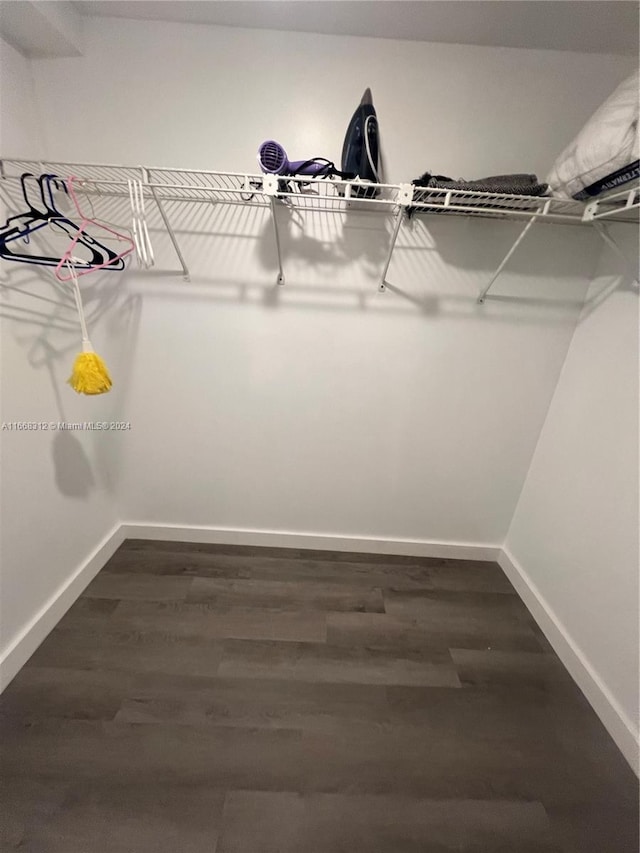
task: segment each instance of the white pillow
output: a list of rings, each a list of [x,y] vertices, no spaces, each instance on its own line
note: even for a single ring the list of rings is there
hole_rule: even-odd
[[[639,107],[640,71],[637,71],[622,83],[593,115],[574,140],[557,159],[547,179],[554,196],[562,198],[588,199],[619,188],[640,177]]]

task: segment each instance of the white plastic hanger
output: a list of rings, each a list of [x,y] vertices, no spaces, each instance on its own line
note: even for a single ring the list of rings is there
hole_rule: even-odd
[[[132,229],[139,265],[147,269],[151,268],[156,263],[147,225],[142,182],[135,179],[128,179],[129,196],[132,214]]]

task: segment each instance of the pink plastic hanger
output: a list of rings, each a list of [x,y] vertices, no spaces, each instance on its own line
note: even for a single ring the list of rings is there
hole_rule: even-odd
[[[75,274],[80,276],[109,266],[133,252],[136,246],[130,237],[88,217],[82,211],[72,183],[80,179],[70,176],[66,181],[69,192],[81,221],[77,233],[65,252],[55,269],[55,275],[58,280],[64,282],[70,281],[72,277],[70,274],[64,275],[62,271],[69,261],[74,262],[72,252],[82,235],[85,242],[91,238],[86,229],[88,225],[92,225],[117,237],[127,243],[128,247],[124,251],[101,264],[82,269],[76,267]]]

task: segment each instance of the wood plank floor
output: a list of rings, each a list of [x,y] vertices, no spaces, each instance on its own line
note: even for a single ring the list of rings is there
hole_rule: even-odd
[[[34,853],[638,853],[638,781],[495,563],[262,548],[155,543],[126,541],[0,698],[2,804],[0,850]]]

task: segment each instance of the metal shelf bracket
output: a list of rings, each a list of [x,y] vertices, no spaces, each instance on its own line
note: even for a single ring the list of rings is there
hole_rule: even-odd
[[[489,291],[516,250],[540,215],[544,213],[544,208],[539,208],[537,212],[528,221],[499,265],[494,274],[486,286],[481,291],[477,299],[477,304],[484,304]]]
[[[169,219],[154,186],[149,180],[150,174],[150,170],[144,167],[140,167],[143,175],[143,185],[149,186],[153,198],[157,206],[166,229],[183,271],[183,278],[186,283],[191,281],[190,273]]]
[[[596,198],[591,200],[586,206],[583,213],[582,221],[586,223],[613,217],[622,213],[629,212],[640,208],[640,187],[636,186],[635,186],[607,195],[603,198]]]
[[[269,199],[271,211],[271,219],[273,224],[278,266],[278,274],[276,280],[277,286],[282,286],[286,283],[282,263],[282,255],[279,231],[277,219],[276,202],[279,181],[277,175],[265,174],[263,180],[263,190],[265,194]]]
[[[380,279],[378,290],[385,293],[387,284],[386,277],[391,261],[392,256],[406,209],[411,203],[413,196],[414,187],[410,184],[400,184],[396,198],[397,208],[394,219],[394,226],[386,260]]]

